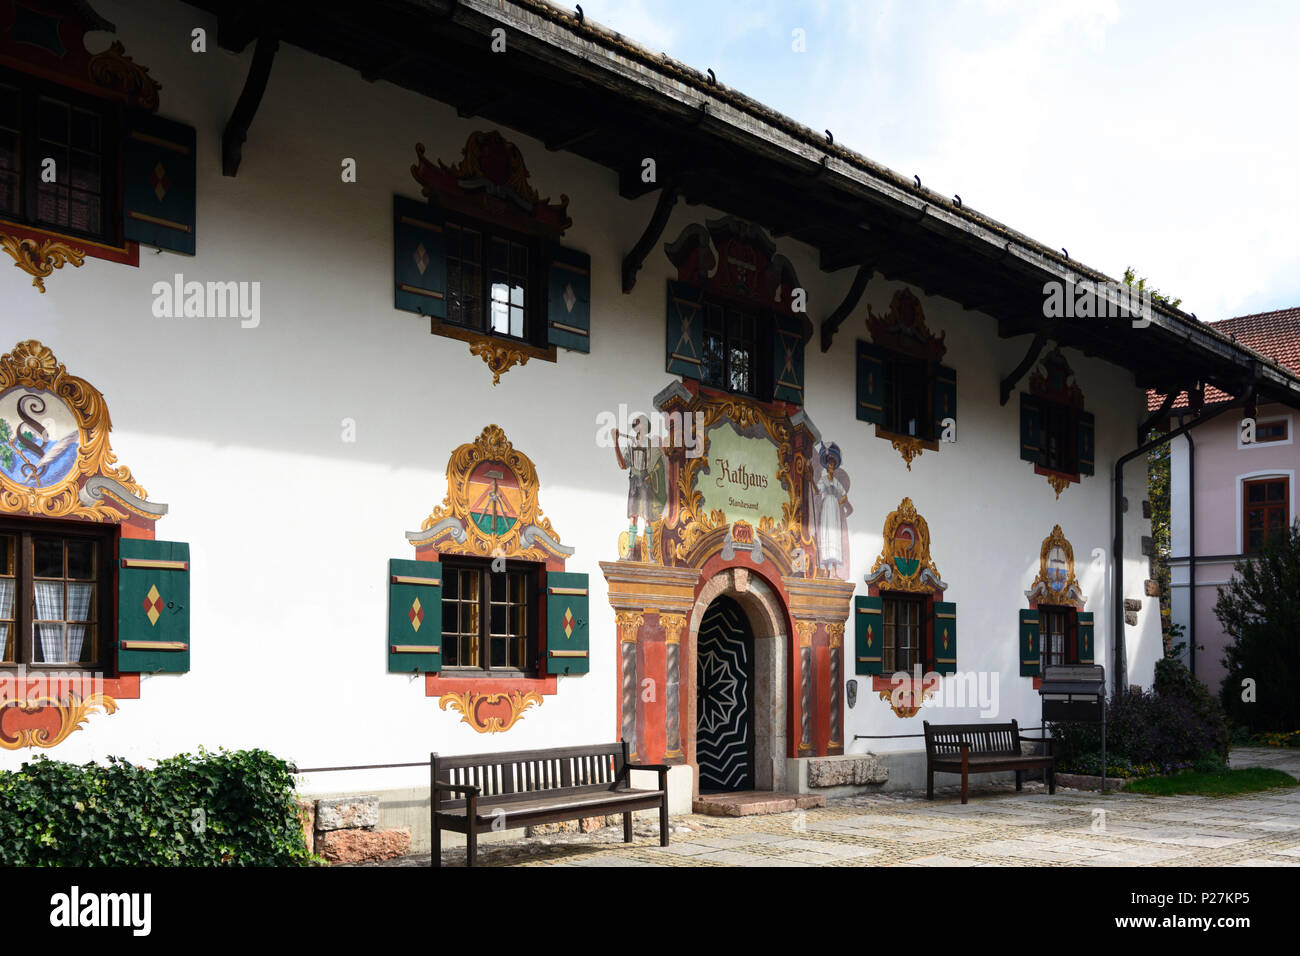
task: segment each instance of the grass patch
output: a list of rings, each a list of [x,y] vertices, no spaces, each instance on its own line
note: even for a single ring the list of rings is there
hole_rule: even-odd
[[[1276,787],[1295,787],[1300,782],[1285,772],[1269,768],[1254,767],[1228,770],[1218,773],[1184,772],[1166,776],[1145,778],[1126,782],[1124,791],[1154,795],[1193,794],[1212,796],[1223,796],[1260,791]]]

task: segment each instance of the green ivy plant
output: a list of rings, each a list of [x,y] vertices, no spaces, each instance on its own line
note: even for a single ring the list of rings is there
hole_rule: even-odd
[[[106,764],[68,764],[41,756],[16,771],[0,772],[0,866],[209,866],[234,865],[305,866],[320,862],[308,852],[296,802],[291,765],[263,750],[209,752],[201,748],[198,755],[182,754],[162,759],[151,770],[111,756]]]

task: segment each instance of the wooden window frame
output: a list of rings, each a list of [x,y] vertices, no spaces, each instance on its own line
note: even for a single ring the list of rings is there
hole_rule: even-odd
[[[1268,539],[1268,517],[1270,512],[1279,510],[1283,513],[1282,531],[1289,529],[1294,516],[1290,512],[1291,477],[1287,475],[1274,475],[1255,478],[1242,479],[1241,490],[1241,537],[1242,555],[1260,554]],[[1282,495],[1280,501],[1269,504],[1265,490],[1265,500],[1254,505],[1255,509],[1264,509],[1264,542],[1258,547],[1252,547],[1250,541],[1249,513],[1252,509],[1252,504],[1249,499],[1250,488],[1257,485],[1266,487],[1275,484],[1282,484]]]
[[[897,664],[897,649],[892,640],[896,623],[891,626],[891,610],[902,604],[915,606],[917,614],[917,639],[916,646],[923,675],[935,671],[931,623],[933,603],[930,596],[898,592],[881,591],[879,595],[882,600],[881,614],[882,650],[882,677],[888,678],[899,671]],[[914,660],[906,670],[910,674],[917,661]],[[889,666],[887,662],[893,660],[894,667]]]
[[[1078,664],[1077,609],[1069,605],[1055,605],[1039,604],[1037,608],[1039,623],[1039,639],[1040,677],[1046,667]],[[1064,617],[1064,644],[1061,665],[1049,664],[1050,631],[1048,620],[1054,616]]]
[[[65,86],[5,67],[0,67],[0,83],[17,87],[20,95],[19,201],[22,208],[17,212],[0,210],[0,224],[7,223],[42,234],[83,240],[91,243],[119,248],[123,246],[123,199],[121,180],[123,113],[115,103],[89,96]],[[39,175],[42,157],[39,142],[37,103],[41,97],[56,99],[70,107],[94,113],[100,118],[100,190],[101,230],[97,233],[39,220],[34,216],[38,201]],[[67,169],[55,169],[58,177],[71,174]]]
[[[701,305],[700,317],[702,333],[701,363],[699,380],[702,387],[720,393],[740,396],[764,403],[773,401],[774,386],[772,371],[772,340],[776,333],[776,317],[773,311],[756,305],[752,302],[710,292],[704,295]],[[753,390],[748,392],[732,388],[730,363],[731,349],[730,317],[733,313],[752,317],[754,329],[751,356],[751,378]],[[707,380],[704,359],[713,309],[720,310],[722,315],[723,364],[722,375],[724,384],[718,385]]]
[[[440,559],[443,567],[444,591],[443,601],[447,600],[445,583],[451,573],[473,569],[479,572],[479,593],[478,600],[479,630],[478,665],[468,666],[461,663],[446,665],[440,670],[440,676],[454,678],[495,679],[535,679],[541,676],[541,662],[544,658],[544,623],[542,603],[544,567],[539,563],[507,560],[504,572],[493,572],[492,567],[493,560],[458,556],[444,556]],[[528,657],[523,668],[512,666],[494,667],[490,665],[491,644],[490,621],[491,614],[490,577],[494,574],[513,572],[524,574],[527,603],[525,645]],[[443,643],[461,640],[458,635],[452,636],[443,632]]]
[[[938,447],[934,430],[934,392],[938,363],[928,358],[921,358],[891,349],[881,347],[883,358],[882,367],[884,397],[882,412],[882,421],[877,430],[880,437],[913,439],[922,443],[924,447]],[[901,413],[896,399],[900,386],[900,372],[906,369],[910,370],[912,374],[923,376],[922,410],[917,435],[909,435],[899,417]]]
[[[1073,405],[1044,397],[1039,397],[1041,413],[1038,444],[1039,454],[1038,466],[1048,472],[1063,475],[1075,480],[1080,478],[1080,467],[1078,443],[1078,434],[1081,409]],[[1064,445],[1067,456],[1063,464],[1070,467],[1056,467],[1048,462],[1048,444],[1049,420],[1064,422]]]
[[[17,537],[15,569],[14,628],[17,644],[14,662],[0,662],[0,670],[15,670],[21,665],[29,672],[36,670],[73,670],[98,671],[108,676],[116,676],[117,617],[117,560],[120,529],[116,524],[94,524],[87,522],[63,522],[39,519],[5,517],[0,523],[0,533]],[[92,659],[86,662],[50,663],[35,661],[34,588],[32,538],[40,536],[93,539],[97,546],[98,572],[93,580],[96,588],[96,600],[92,615],[95,626]]]
[[[539,237],[508,228],[489,219],[477,218],[444,206],[444,235],[450,238],[450,229],[466,229],[476,231],[480,237],[479,258],[479,286],[480,320],[477,327],[453,321],[450,317],[452,291],[448,280],[446,293],[448,317],[435,322],[435,330],[460,338],[467,336],[486,337],[541,350],[546,350],[547,310],[547,266],[545,260],[545,241]],[[494,239],[523,245],[527,250],[530,260],[526,276],[523,336],[516,336],[494,330],[491,321],[491,250]],[[449,261],[452,257],[448,240],[446,255]]]

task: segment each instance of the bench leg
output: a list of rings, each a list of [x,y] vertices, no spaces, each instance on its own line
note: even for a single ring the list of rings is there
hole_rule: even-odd
[[[932,770],[927,770],[927,800],[934,800],[934,774]]]
[[[961,802],[964,806],[968,801],[968,770],[969,748],[963,743],[961,750],[961,773],[962,777],[961,792]]]
[[[1049,777],[1049,795],[1054,795],[1055,791],[1055,772],[1053,767],[1048,771]]]
[[[624,843],[631,843],[634,841],[633,822],[633,814],[630,812],[624,812],[623,817]]]
[[[1016,788],[1017,791],[1022,791],[1023,787],[1023,771],[1015,770]]]
[[[432,835],[431,858],[430,865],[434,867],[441,867],[441,834],[438,822],[435,815]]]
[[[477,843],[477,832],[472,822],[467,828],[466,840],[467,838],[467,850],[466,863],[467,867],[472,867],[476,865]]]
[[[666,791],[661,801],[660,812],[660,825],[661,847],[665,847],[669,846],[669,809]]]

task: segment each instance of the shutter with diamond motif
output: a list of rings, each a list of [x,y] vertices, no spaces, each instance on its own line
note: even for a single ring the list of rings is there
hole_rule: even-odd
[[[584,674],[589,672],[589,612],[588,575],[583,573],[548,572],[546,576],[546,673],[551,674]]]
[[[939,674],[951,674],[956,672],[957,643],[956,612],[956,604],[952,602],[933,602],[933,637],[935,672]]]
[[[548,270],[548,344],[584,353],[590,353],[590,255],[552,242]]]
[[[439,206],[394,195],[394,308],[440,318],[446,318],[446,269],[444,212]]]
[[[388,652],[388,672],[393,673],[438,672],[441,668],[441,623],[442,565],[438,562],[404,559],[390,559],[388,566],[388,585],[389,605],[387,642]]]
[[[879,425],[883,422],[885,394],[884,387],[884,367],[885,355],[883,350],[870,343],[858,339],[856,346],[856,419]]]
[[[118,564],[118,591],[117,664],[119,673],[184,673],[190,670],[189,547],[187,543],[124,538],[119,541]]]
[[[855,673],[859,675],[876,675],[883,673],[883,599],[879,597],[861,596],[855,599]]]
[[[196,250],[196,136],[194,128],[149,114],[130,112],[125,116],[122,149],[123,203],[123,234],[125,239],[193,256]]]
[[[1021,676],[1039,676],[1041,651],[1040,642],[1039,613],[1034,609],[1021,609],[1019,613],[1019,672]]]
[[[1095,660],[1094,633],[1094,612],[1078,612],[1076,616],[1077,648],[1077,659],[1079,664],[1093,664]]]

